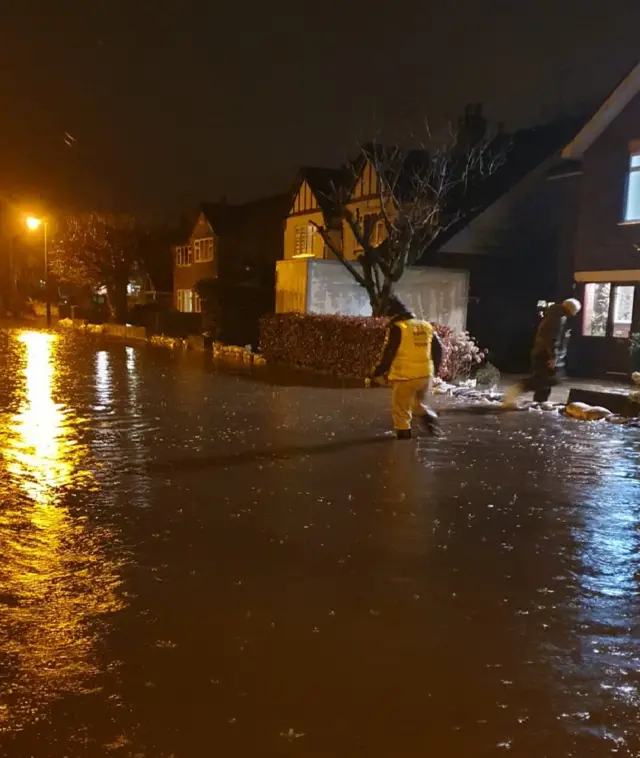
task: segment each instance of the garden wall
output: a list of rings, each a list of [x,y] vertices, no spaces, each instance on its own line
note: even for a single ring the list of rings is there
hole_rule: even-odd
[[[353,316],[371,316],[371,309],[366,291],[358,285],[340,262],[311,259],[295,259],[277,262],[276,309],[278,313],[296,312],[301,313],[334,314]],[[469,276],[467,271],[430,267],[413,267],[408,269],[402,279],[395,287],[396,294],[420,317],[433,322],[445,325],[458,332],[466,328]]]

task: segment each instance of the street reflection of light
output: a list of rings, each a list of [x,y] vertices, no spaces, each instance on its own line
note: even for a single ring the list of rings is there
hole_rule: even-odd
[[[109,353],[105,351],[101,351],[96,354],[96,370],[95,374],[96,380],[96,392],[98,401],[101,405],[106,406],[110,404],[112,399],[112,392],[110,368],[110,362]]]
[[[55,335],[26,331],[16,338],[22,347],[22,391],[19,411],[0,431],[0,480],[4,483],[0,525],[0,594],[10,602],[0,603],[0,650],[6,666],[11,668],[12,690],[4,692],[0,713],[0,733],[10,724],[13,729],[39,716],[48,703],[68,692],[79,693],[91,688],[99,667],[96,653],[100,617],[122,606],[117,594],[120,566],[108,553],[116,539],[109,529],[90,525],[86,518],[71,513],[66,505],[69,491],[75,498],[96,488],[92,475],[82,467],[89,453],[81,438],[82,423],[72,410],[55,402],[57,376],[55,351],[58,339]]]
[[[19,414],[14,417],[12,444],[7,452],[9,461],[8,471],[17,477],[24,492],[35,501],[44,504],[51,502],[58,488],[69,482],[74,471],[73,451],[69,449],[67,435],[68,427],[64,409],[55,403],[52,397],[52,384],[53,376],[52,347],[56,339],[54,335],[36,332],[23,332],[18,339],[26,348],[26,359],[23,371],[25,383],[24,399]]]
[[[139,384],[139,376],[137,364],[137,358],[136,351],[133,347],[127,346],[126,349],[126,363],[128,387],[134,396]]]

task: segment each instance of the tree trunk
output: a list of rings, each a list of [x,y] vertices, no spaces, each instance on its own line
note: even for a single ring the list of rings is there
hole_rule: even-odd
[[[107,287],[107,295],[112,319],[117,323],[125,323],[128,316],[127,283],[117,282]]]

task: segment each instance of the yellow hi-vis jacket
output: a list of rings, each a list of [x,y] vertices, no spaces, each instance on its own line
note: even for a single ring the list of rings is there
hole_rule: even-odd
[[[387,376],[390,381],[398,381],[432,377],[435,372],[432,357],[432,344],[434,331],[430,322],[414,319],[396,321],[393,325],[401,330],[401,340]]]

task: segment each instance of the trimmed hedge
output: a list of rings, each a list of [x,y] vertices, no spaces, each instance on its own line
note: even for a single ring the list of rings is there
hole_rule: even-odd
[[[291,366],[318,372],[332,373],[338,376],[363,378],[370,375],[381,356],[388,322],[386,318],[358,317],[330,315],[287,313],[283,314],[272,314],[262,317],[260,324],[260,350],[268,364]],[[444,354],[439,374],[446,379],[450,370],[448,358],[452,332],[448,327],[434,325],[444,344]]]

